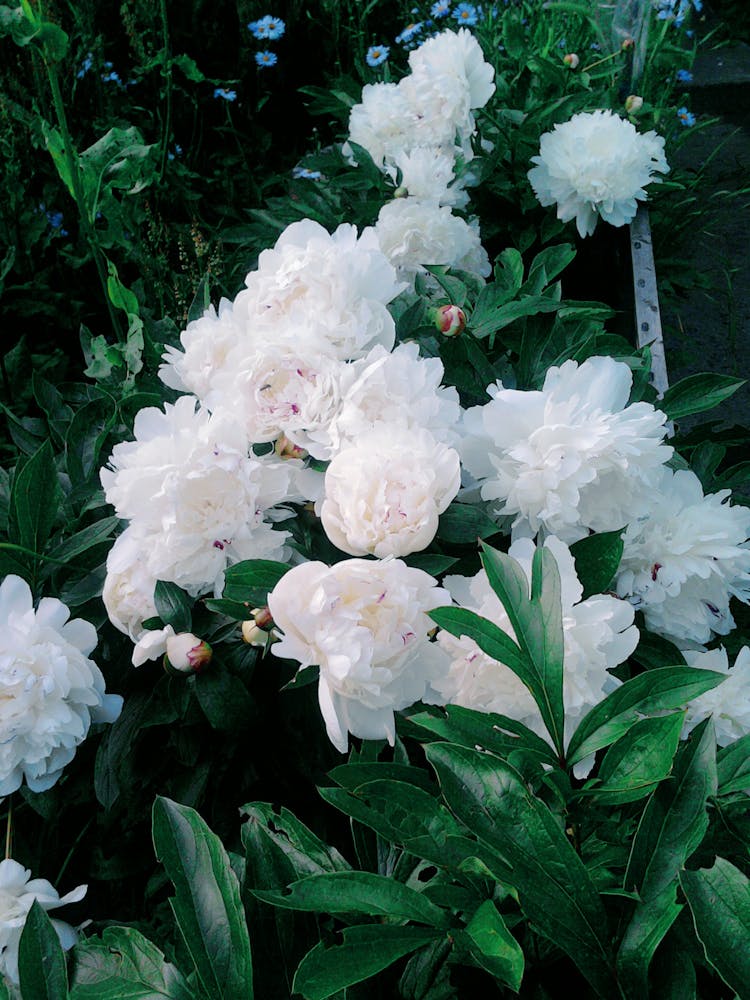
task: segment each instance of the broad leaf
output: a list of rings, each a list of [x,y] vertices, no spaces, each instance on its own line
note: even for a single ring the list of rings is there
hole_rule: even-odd
[[[697,934],[705,950],[706,957],[722,978],[740,997],[745,996],[750,980],[750,882],[746,875],[725,859],[717,857],[714,866],[709,870],[685,871],[680,872],[680,884],[689,904]]]
[[[153,806],[153,837],[155,850],[175,887],[176,894],[171,903],[181,933],[194,964],[202,989],[211,1000],[232,1000],[239,996],[252,1000],[253,995],[250,944],[237,880],[221,842],[194,810],[158,796]]]
[[[74,964],[71,988],[71,1000],[170,1000],[192,1000],[194,994],[178,969],[167,961],[161,951],[135,928],[121,927],[107,927],[100,938],[89,938],[77,945],[74,952]]]
[[[628,729],[645,716],[684,707],[690,700],[721,683],[726,675],[691,667],[662,667],[647,672],[625,682],[591,710],[583,719],[569,741],[567,762],[570,767],[587,756],[619,739]]]
[[[626,998],[636,1000],[649,996],[648,979],[649,966],[656,950],[679,914],[683,907],[676,902],[676,886],[668,885],[663,891],[645,903],[637,903],[632,917],[623,934],[617,958],[618,979]]]
[[[254,895],[266,902],[277,906],[300,910],[336,914],[359,913],[371,916],[415,921],[437,927],[447,927],[448,915],[420,893],[391,878],[367,872],[344,871],[311,876],[293,883],[281,891],[255,891]]]
[[[735,792],[743,792],[750,791],[750,734],[745,735],[717,752],[718,791],[721,796]]]
[[[246,560],[228,568],[225,575],[225,583],[222,595],[225,599],[247,603],[249,607],[266,605],[268,594],[290,568],[287,564],[266,560]]]
[[[487,900],[479,906],[466,927],[465,934],[469,941],[470,951],[479,964],[504,985],[518,994],[524,970],[524,957],[522,949],[508,929],[492,900]]]
[[[68,988],[65,957],[59,940],[50,918],[35,898],[28,913],[20,939],[19,950],[19,973],[21,990],[23,997],[35,1000],[64,1000],[68,995]]]
[[[725,375],[710,373],[702,373],[689,376],[667,389],[659,405],[672,421],[686,416],[711,409],[731,396],[745,384],[745,380]]]
[[[613,964],[608,938],[606,918],[596,889],[583,863],[547,806],[533,796],[519,774],[503,761],[487,754],[447,744],[432,744],[425,748],[428,759],[437,771],[443,793],[452,811],[478,838],[511,862],[512,873],[508,881],[517,889],[521,907],[528,920],[542,933],[566,952],[593,986],[603,995],[614,995]]]
[[[61,495],[50,442],[46,441],[26,462],[14,478],[11,499],[12,520],[17,528],[17,543],[31,551],[41,554],[48,539],[57,514],[58,505]]]
[[[575,561],[576,573],[583,588],[582,600],[593,595],[604,593],[611,583],[621,561],[624,544],[621,530],[590,535],[574,543],[570,549]]]
[[[610,748],[601,763],[596,784],[592,784],[591,793],[599,804],[619,804],[635,801],[651,793],[659,782],[666,778],[670,771],[679,740],[684,718],[684,713],[675,713],[670,715],[643,719],[637,722],[618,740]]]
[[[480,508],[472,504],[453,502],[440,517],[437,533],[437,537],[446,542],[454,544],[469,544],[474,543],[481,538],[488,538],[498,533],[500,527]]]
[[[365,980],[386,968],[402,957],[441,936],[440,932],[410,927],[395,927],[375,924],[350,927],[343,930],[338,941],[332,944],[319,943],[303,959],[294,978],[293,990],[299,993],[307,1000],[326,1000],[347,987]]]
[[[175,583],[158,580],[155,587],[154,600],[157,613],[165,625],[171,625],[176,633],[189,632],[192,626],[192,601],[186,593]]]

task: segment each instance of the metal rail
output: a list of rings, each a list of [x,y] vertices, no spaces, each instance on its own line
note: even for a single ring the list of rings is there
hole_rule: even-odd
[[[630,241],[634,291],[637,343],[639,347],[650,346],[652,358],[651,382],[660,399],[669,386],[660,313],[648,209],[644,204],[639,204],[636,216],[630,224]]]

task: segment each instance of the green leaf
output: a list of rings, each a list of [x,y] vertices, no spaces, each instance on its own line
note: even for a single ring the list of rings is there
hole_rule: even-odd
[[[506,859],[512,867],[509,883],[516,887],[524,915],[540,932],[566,952],[595,989],[605,996],[615,995],[606,917],[595,886],[586,868],[548,807],[532,795],[521,776],[504,761],[488,754],[446,744],[431,744],[425,748],[427,758],[436,769],[444,796],[453,813],[481,840]]]
[[[569,741],[567,763],[571,766],[596,751],[614,742],[643,717],[684,707],[689,701],[722,682],[726,675],[696,668],[675,666],[656,668],[627,681],[610,694],[584,717]]]
[[[269,593],[290,568],[287,564],[266,560],[246,560],[228,568],[225,575],[225,584],[222,596],[226,599],[246,603],[252,607],[265,605]]]
[[[634,839],[625,876],[625,889],[638,891],[644,903],[659,895],[674,881],[685,862],[700,844],[708,828],[707,802],[709,797],[716,794],[717,786],[715,733],[710,718],[705,723],[695,729],[677,757],[671,778],[659,785],[646,806]]]
[[[355,790],[365,784],[379,780],[393,780],[408,784],[412,784],[431,794],[438,791],[428,773],[422,768],[394,762],[373,761],[358,763],[348,763],[334,767],[327,776],[348,790]]]
[[[476,543],[477,539],[490,537],[498,533],[499,527],[481,508],[474,505],[454,502],[445,511],[440,517],[437,533],[439,539],[452,544],[465,544]]]
[[[521,675],[513,663],[505,662],[528,687],[537,704],[554,746],[561,755],[563,750],[564,712],[562,691],[564,655],[560,574],[553,554],[543,546],[535,548],[532,564],[531,597],[526,575],[520,564],[508,555],[483,544],[482,561],[491,586],[503,605],[512,625],[518,645],[525,655],[530,670]]]
[[[474,641],[487,655],[509,667],[530,688],[534,682],[532,668],[523,652],[509,635],[492,622],[467,609],[452,606],[437,608],[428,614],[439,626],[458,638],[464,636]]]
[[[274,851],[286,859],[293,878],[302,878],[308,875],[350,870],[350,866],[335,848],[328,846],[287,809],[276,810],[270,803],[253,803],[243,806],[241,810],[248,818],[242,829],[242,839],[250,864],[250,853],[259,843],[258,834],[262,832],[262,839],[269,842]],[[286,884],[292,879],[286,878],[279,884]]]
[[[718,751],[717,756],[718,794],[724,795],[736,792],[745,792],[750,791],[750,733],[744,736]]]
[[[725,375],[710,373],[701,373],[686,377],[668,389],[659,404],[660,408],[666,412],[670,420],[676,420],[685,416],[711,409],[730,397],[747,381]]]
[[[202,82],[206,79],[204,75],[200,70],[194,60],[186,54],[181,54],[172,58],[173,65],[179,68],[186,77],[192,82]]]
[[[154,600],[157,613],[165,625],[171,625],[177,633],[190,632],[192,625],[192,599],[175,583],[158,580],[155,587]]]
[[[87,551],[94,546],[110,540],[114,531],[120,523],[120,519],[114,515],[102,519],[84,528],[72,535],[50,550],[49,555],[51,559],[68,561]]]
[[[619,566],[624,546],[621,530],[590,535],[571,545],[570,549],[575,561],[576,573],[583,587],[583,601],[596,594],[602,594],[608,589]]]
[[[65,958],[59,939],[50,919],[35,898],[28,913],[20,939],[19,950],[19,972],[21,992],[25,1000],[65,1000],[68,996],[68,987]]]
[[[167,961],[161,951],[135,928],[123,927],[107,927],[99,938],[89,938],[79,943],[74,950],[74,963],[71,987],[71,1000],[183,1000],[191,1000],[194,996],[179,970]]]
[[[381,925],[362,925],[344,929],[334,944],[318,943],[303,959],[294,978],[293,990],[299,993],[307,1000],[326,1000],[347,987],[365,980],[386,968],[402,957],[442,935],[436,932],[410,927],[397,927]]]
[[[750,882],[746,875],[724,858],[717,857],[714,866],[709,870],[685,871],[680,872],[680,884],[689,904],[696,932],[705,950],[706,957],[722,978],[740,997],[746,996],[750,977]]]
[[[239,731],[245,729],[258,715],[258,710],[252,698],[241,680],[219,665],[200,673],[193,681],[196,697],[211,727],[220,731]]]
[[[654,954],[683,907],[676,902],[676,886],[670,883],[663,891],[646,902],[636,904],[635,911],[623,934],[617,957],[618,978],[626,998],[636,1000],[649,996],[648,971]]]
[[[48,539],[57,514],[61,494],[50,441],[46,441],[25,463],[14,479],[11,497],[12,520],[17,526],[17,543],[32,551],[41,554]]]
[[[176,889],[176,896],[170,901],[183,939],[192,959],[202,989],[211,1000],[235,1000],[239,996],[252,1000],[253,995],[250,944],[240,897],[239,886],[221,842],[194,810],[158,795],[153,806],[153,839],[157,857],[163,864]]]
[[[611,746],[600,765],[597,782],[590,790],[598,804],[618,804],[635,801],[651,793],[659,782],[666,778],[670,771],[679,740],[685,714],[679,712],[670,715],[639,720],[618,740]]]
[[[561,244],[548,247],[535,256],[531,264],[527,280],[522,290],[530,294],[535,294],[541,291],[543,287],[556,278],[572,261],[576,255],[576,249],[571,244]]]
[[[391,878],[367,872],[344,871],[310,876],[293,883],[280,892],[266,891],[255,891],[254,895],[268,903],[292,909],[335,914],[359,913],[372,916],[415,921],[437,927],[446,927],[449,921],[448,914],[430,901],[422,894]]]
[[[466,928],[465,933],[469,940],[471,952],[480,965],[501,983],[518,994],[524,970],[524,955],[520,946],[507,928],[499,912],[491,900],[485,900],[474,913]]]

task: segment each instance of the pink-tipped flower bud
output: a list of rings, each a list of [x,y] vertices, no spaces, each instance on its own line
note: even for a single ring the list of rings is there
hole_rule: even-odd
[[[254,622],[259,628],[266,629],[270,628],[273,624],[273,619],[268,606],[263,606],[265,607],[253,609],[251,612]]]
[[[297,446],[282,433],[276,441],[274,447],[275,454],[281,458],[303,459],[307,457],[308,453],[305,449]]]
[[[181,633],[167,638],[166,647],[165,668],[169,672],[183,674],[198,673],[207,666],[212,657],[212,650],[209,644],[191,633]]]
[[[247,620],[242,623],[241,629],[243,641],[249,645],[258,646],[265,646],[269,634],[263,630],[252,620]]]
[[[457,336],[462,332],[466,325],[466,316],[462,309],[455,304],[439,306],[435,311],[435,325],[439,332],[447,336]]]
[[[563,61],[565,65],[574,71],[579,65],[580,61],[579,56],[575,53],[568,53],[563,56]]]
[[[628,114],[637,114],[643,106],[643,99],[641,96],[630,94],[625,101],[625,109]]]

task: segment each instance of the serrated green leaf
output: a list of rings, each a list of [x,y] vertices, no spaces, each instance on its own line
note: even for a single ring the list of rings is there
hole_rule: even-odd
[[[363,925],[344,929],[333,944],[319,943],[303,959],[294,978],[293,990],[299,993],[307,1000],[326,1000],[347,987],[365,980],[386,968],[402,957],[441,936],[439,932],[410,927],[396,927],[380,925]]]
[[[449,922],[448,914],[430,901],[422,894],[391,878],[368,872],[343,871],[310,876],[293,883],[282,891],[254,891],[258,898],[273,905],[298,910],[336,914],[359,913],[370,916],[414,921],[436,927],[447,927]]]
[[[522,949],[506,926],[499,912],[491,900],[486,900],[477,909],[466,926],[465,933],[470,942],[471,952],[480,965],[501,983],[517,993],[519,993],[524,970],[524,957]]]
[[[727,984],[741,997],[746,996],[750,977],[750,882],[746,875],[724,858],[717,857],[713,868],[680,872],[680,884],[689,904],[697,934],[708,960]]]
[[[595,886],[586,868],[548,807],[532,795],[521,776],[503,760],[487,754],[448,744],[431,744],[425,748],[428,760],[435,767],[445,799],[453,812],[478,838],[507,860],[512,868],[508,882],[516,888],[523,913],[538,930],[566,952],[595,989],[605,996],[614,995],[613,959],[610,949],[606,918]]]
[[[68,996],[68,987],[65,958],[59,939],[50,919],[35,898],[26,918],[19,945],[18,962],[21,992],[23,997],[35,1000],[65,1000]]]
[[[643,716],[684,707],[689,701],[722,682],[726,675],[696,668],[675,666],[656,668],[629,680],[612,692],[585,716],[569,741],[567,763],[571,766],[618,739]]]
[[[79,943],[75,948],[70,1000],[163,1000],[191,1000],[194,996],[179,970],[166,960],[162,952],[136,929],[127,927],[107,927],[99,938],[89,938]]]
[[[235,1000],[239,996],[252,1000],[253,987],[250,945],[237,879],[232,870],[225,850],[219,839],[194,810],[158,795],[153,806],[153,840],[157,857],[163,864],[177,891],[171,902],[178,925],[204,993],[212,1000]]]

